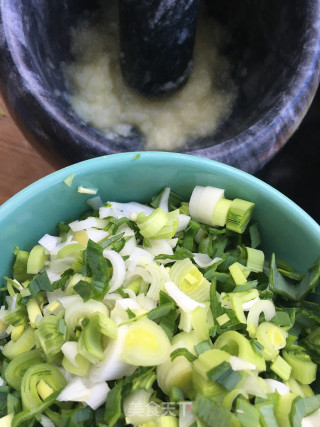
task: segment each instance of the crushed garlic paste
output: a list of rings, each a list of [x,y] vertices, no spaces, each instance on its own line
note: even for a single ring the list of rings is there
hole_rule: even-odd
[[[75,112],[84,122],[94,127],[106,137],[128,136],[134,127],[146,137],[145,149],[172,151],[183,147],[188,141],[212,135],[224,119],[230,114],[236,91],[230,76],[228,62],[218,51],[218,46],[223,36],[223,31],[216,22],[202,13],[199,20],[194,51],[194,68],[186,85],[175,94],[167,98],[151,99],[141,96],[127,86],[122,77],[120,69],[117,12],[115,6],[81,21],[72,31],[72,51],[75,61],[64,65],[64,72],[70,91],[70,101]]]

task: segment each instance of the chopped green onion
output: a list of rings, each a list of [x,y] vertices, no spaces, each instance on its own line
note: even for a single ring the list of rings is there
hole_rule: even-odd
[[[37,350],[30,350],[17,355],[14,359],[10,361],[5,371],[5,379],[11,387],[15,388],[16,390],[20,391],[22,378],[27,369],[35,364],[42,363],[43,359],[39,351]]]
[[[247,318],[247,330],[251,338],[255,338],[259,320],[260,313],[264,313],[265,319],[267,321],[271,320],[276,314],[274,303],[270,300],[258,300],[250,309]]]
[[[289,351],[283,350],[282,355],[284,359],[292,368],[291,375],[293,378],[299,381],[303,384],[311,384],[316,379],[317,365],[313,363],[309,355],[303,352],[299,352]]]
[[[197,394],[195,401],[193,405],[193,411],[197,418],[203,422],[209,427],[214,427],[218,426],[225,427],[237,427],[239,424],[238,420],[235,415],[223,406],[207,397]]]
[[[65,323],[63,319],[61,319],[54,315],[49,315],[43,317],[39,323],[38,329],[35,332],[36,338],[39,342],[48,362],[52,362],[56,360],[59,355],[61,351],[61,347],[68,338],[68,331],[64,329],[63,334],[58,331],[59,324]]]
[[[262,322],[258,327],[256,333],[256,337],[259,343],[264,347],[262,351],[264,358],[268,361],[272,360],[279,354],[279,350],[285,347],[288,334],[284,329],[277,326],[269,322]]]
[[[315,263],[313,267],[310,268],[308,274],[297,284],[293,284],[289,282],[286,278],[281,275],[277,268],[275,259],[275,255],[273,254],[271,259],[269,281],[269,285],[271,290],[275,293],[286,299],[294,301],[300,301],[305,298],[307,294],[313,291],[319,280],[320,274],[320,259]]]
[[[220,326],[222,326],[227,323],[230,319],[230,318],[227,313],[226,313],[222,314],[223,315],[217,317],[216,320]]]
[[[8,359],[12,360],[20,354],[30,350],[35,346],[35,340],[33,327],[29,326],[24,331],[22,335],[15,341],[10,341],[6,344],[4,346],[2,350],[3,355],[5,355]]]
[[[197,359],[196,358],[188,349],[184,348],[179,348],[175,350],[170,354],[170,357],[172,361],[181,356],[185,357],[189,362],[192,362]]]
[[[257,404],[256,405],[257,409],[259,409],[260,414],[260,418],[262,426],[267,427],[278,427],[278,424],[275,415],[275,407],[273,403],[269,401],[268,401]]]
[[[104,360],[105,356],[104,351],[102,344],[102,335],[106,336],[112,339],[116,339],[117,335],[117,328],[114,322],[107,316],[99,312],[97,312],[90,316],[88,323],[83,327],[78,344],[79,352],[83,357],[87,358],[90,362],[95,363],[100,360]]]
[[[242,234],[245,230],[251,218],[253,211],[254,207],[254,203],[239,199],[235,198],[232,203],[228,211],[226,225],[226,229]]]
[[[232,205],[232,201],[224,198],[222,198],[217,202],[213,211],[212,221],[212,225],[224,227],[226,225],[227,219],[227,215],[231,205]]]
[[[207,374],[208,377],[211,381],[216,382],[224,387],[229,391],[233,390],[238,384],[242,380],[242,375],[238,371],[234,371],[231,367],[229,362],[225,361],[208,371]]]
[[[251,243],[251,248],[255,249],[260,245],[261,241],[258,225],[256,222],[249,227],[249,231]]]
[[[247,279],[243,272],[243,270],[242,265],[237,262],[229,266],[229,270],[233,279],[237,286],[238,285],[242,285],[246,283],[247,281]]]
[[[57,255],[57,259],[62,259],[66,257],[71,257],[75,258],[79,256],[81,252],[85,250],[86,247],[83,245],[79,243],[73,243],[68,245],[67,245],[60,249]]]
[[[191,298],[199,302],[208,300],[210,284],[203,276],[199,269],[190,261],[191,260],[187,258],[179,261],[176,261],[170,270],[170,276],[172,280],[179,288],[183,292]]]
[[[259,412],[256,407],[252,405],[246,400],[241,397],[237,399],[236,403],[236,407],[235,411],[236,415],[240,422],[241,427],[255,427],[259,425]]]
[[[30,278],[30,275],[28,275],[27,270],[27,265],[29,256],[29,252],[23,251],[21,250],[17,247],[14,251],[14,255],[16,256],[15,261],[13,267],[13,276],[17,281],[22,282]]]
[[[41,405],[42,401],[38,393],[37,386],[41,379],[53,390],[53,392],[62,390],[66,386],[67,382],[57,366],[46,363],[39,363],[41,364],[36,364],[28,368],[24,375],[22,379],[21,389],[21,393],[22,401],[24,409],[32,410],[36,408]]]
[[[266,369],[265,360],[256,353],[254,351],[249,341],[242,335],[238,332],[234,331],[227,331],[220,335],[216,340],[213,345],[214,349],[223,349],[227,351],[231,355],[237,356],[242,359],[247,361],[255,365],[258,371],[263,371]]]
[[[257,273],[259,272],[263,272],[264,263],[264,259],[265,259],[263,251],[256,249],[246,247],[247,255],[247,268],[248,268],[252,271]]]
[[[39,323],[43,316],[39,306],[35,298],[28,300],[26,307],[27,307],[27,310],[30,324],[32,327],[36,327],[40,324]]]
[[[271,365],[270,364],[270,369],[278,375],[282,380],[286,381],[289,379],[291,372],[292,369],[290,365],[279,355],[273,360],[273,361]]]
[[[314,412],[320,408],[320,395],[304,398],[298,397],[293,400],[291,409],[290,414],[290,422],[292,427],[300,427],[302,424],[302,418],[306,417]]]
[[[28,288],[30,290],[32,297],[34,297],[41,291],[45,291],[52,292],[52,288],[51,283],[48,277],[47,271],[43,271],[42,273],[37,276],[29,283]]]
[[[212,345],[210,340],[205,340],[201,342],[194,347],[197,354],[198,355],[199,355],[207,351],[212,349]]]
[[[43,268],[45,261],[46,256],[45,253],[45,249],[44,247],[40,245],[35,245],[30,252],[27,263],[27,274],[38,274],[41,269]]]

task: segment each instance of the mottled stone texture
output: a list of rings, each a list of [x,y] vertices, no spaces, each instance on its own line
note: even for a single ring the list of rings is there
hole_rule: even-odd
[[[189,143],[182,151],[227,163],[252,173],[256,171],[268,162],[284,144],[298,126],[310,104],[319,81],[319,28],[320,0],[224,0],[208,0],[210,11],[218,21],[226,26],[231,36],[225,47],[224,53],[229,57],[232,65],[232,74],[239,88],[236,102],[232,112],[214,136]],[[81,0],[64,0],[60,2],[45,0],[0,0],[0,88],[10,111],[27,138],[45,155],[57,164],[69,163],[96,156],[126,151],[143,150],[143,140],[137,131],[126,138],[120,136],[109,140],[83,123],[75,116],[65,96],[65,86],[60,65],[62,60],[70,60],[70,28],[84,11],[86,7],[95,8],[98,2]]]

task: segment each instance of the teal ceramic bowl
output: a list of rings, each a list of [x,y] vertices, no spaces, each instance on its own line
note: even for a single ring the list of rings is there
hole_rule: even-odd
[[[21,249],[29,250],[45,233],[54,233],[58,222],[76,218],[89,207],[86,202],[91,196],[78,193],[77,189],[79,185],[98,188],[102,200],[131,201],[145,202],[167,185],[188,200],[195,185],[210,185],[226,189],[227,198],[241,197],[256,203],[254,217],[260,224],[264,251],[269,255],[273,250],[278,257],[293,264],[298,269],[305,271],[320,255],[320,226],[294,203],[274,189],[250,175],[228,166],[206,159],[182,154],[155,152],[142,152],[139,158],[135,158],[136,153],[119,154],[96,158],[79,163],[58,171],[36,182],[13,197],[0,207],[0,277],[9,274],[13,259],[13,251],[17,245]],[[63,180],[74,173],[74,179],[70,188]]]

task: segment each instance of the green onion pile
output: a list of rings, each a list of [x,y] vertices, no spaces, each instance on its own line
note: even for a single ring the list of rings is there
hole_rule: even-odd
[[[317,368],[320,361],[320,307],[305,296],[315,291],[320,275],[320,259],[303,275],[274,254],[268,260],[261,249],[258,224],[251,221],[254,204],[241,199],[227,200],[222,189],[196,186],[188,203],[167,187],[149,204],[108,202],[103,204],[99,196],[88,199],[90,210],[76,220],[58,224],[56,236],[45,234],[29,252],[16,247],[12,277],[5,277],[1,291],[0,328],[1,362],[0,395],[0,427],[42,426],[46,427],[115,426],[131,425],[145,427],[232,426],[255,427],[320,426],[320,384],[317,380]]]

